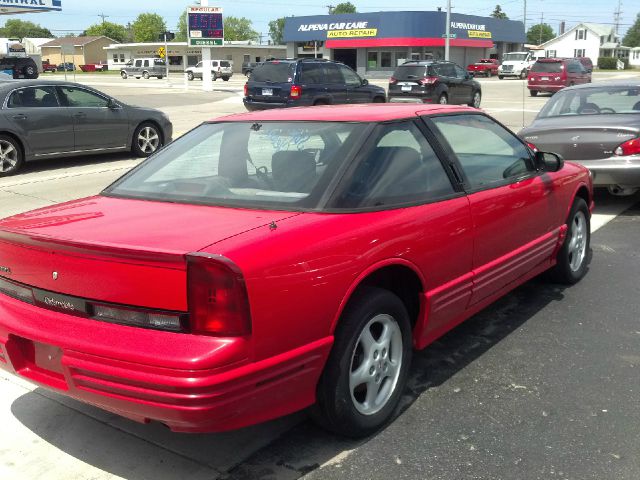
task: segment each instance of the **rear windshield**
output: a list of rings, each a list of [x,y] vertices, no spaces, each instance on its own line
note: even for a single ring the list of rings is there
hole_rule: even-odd
[[[260,82],[287,83],[292,83],[295,70],[295,64],[287,62],[286,63],[274,62],[269,62],[256,67],[251,74],[251,81]]]
[[[368,125],[363,123],[329,122],[228,122],[222,123],[203,124],[169,145],[104,191],[105,195],[194,204],[204,204],[262,209],[275,209],[294,210],[313,208],[320,200],[355,140]]]
[[[559,73],[562,71],[563,63],[561,62],[543,62],[537,61],[533,66],[531,70],[532,72],[549,73]]]
[[[220,61],[220,66],[223,67],[229,67],[231,66],[229,61]]]
[[[508,53],[504,55],[503,56],[503,61],[524,61],[526,60],[528,55],[525,53]]]
[[[640,115],[640,86],[610,86],[608,87],[592,87],[558,92],[548,101],[538,115],[538,118],[579,115],[595,115],[628,114]]]
[[[397,79],[408,79],[423,78],[426,76],[433,76],[432,71],[432,67],[427,68],[425,65],[417,66],[401,66],[397,68],[393,75]],[[427,74],[427,70],[430,72]]]

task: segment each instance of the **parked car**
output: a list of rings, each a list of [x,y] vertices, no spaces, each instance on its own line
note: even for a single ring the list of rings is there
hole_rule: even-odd
[[[473,64],[467,65],[467,71],[475,75],[485,75],[486,77],[490,77],[498,74],[498,60],[489,58],[490,59],[481,59],[477,62]]]
[[[147,156],[171,140],[173,126],[165,114],[157,110],[127,105],[99,91],[86,86],[68,82],[25,80],[0,84],[0,103],[3,113],[0,117],[0,176],[11,175],[19,171],[25,162],[39,159],[130,150],[138,156]]]
[[[389,102],[397,102],[455,104],[467,104],[476,108],[480,106],[482,93],[480,83],[474,80],[471,75],[458,65],[452,62],[428,60],[426,61],[408,61],[397,67],[389,81],[388,94]]]
[[[324,427],[348,436],[370,435],[392,418],[405,387],[414,348],[422,349],[467,318],[529,279],[550,269],[556,280],[571,284],[586,275],[593,194],[588,170],[551,154],[535,153],[509,130],[476,108],[414,105],[357,105],[273,110],[218,118],[187,133],[96,196],[28,212],[0,221],[0,368],[44,387],[141,422],[155,421],[181,432],[219,431],[242,427],[300,410],[315,403],[314,418]]]
[[[640,187],[640,83],[637,79],[629,81],[603,82],[566,88],[555,95],[544,105],[531,125],[518,132],[521,137],[541,149],[558,152],[568,159],[588,167],[592,171],[594,185],[607,188],[614,195],[627,195],[635,193]]]
[[[522,79],[526,79],[529,71],[536,60],[533,56],[531,52],[510,52],[503,55],[502,62],[498,68],[498,78],[501,80],[507,77],[516,77]]]
[[[255,67],[262,64],[264,62],[244,62],[241,68],[242,74],[246,76],[246,77],[250,77],[250,76],[252,72]]]
[[[57,68],[58,71],[74,71],[75,69],[75,64],[71,62],[66,62],[58,65]]]
[[[46,60],[42,62],[42,71],[45,72],[56,72],[57,70],[57,66],[53,64],[49,63],[49,62],[50,61]]]
[[[0,71],[5,72],[10,75],[15,79],[36,79],[40,75],[35,61],[29,57],[13,57],[8,56],[0,58]]]
[[[210,69],[212,77],[214,81],[221,77],[223,81],[227,81],[232,77],[233,73],[232,65],[230,61],[222,60],[210,60]],[[185,71],[187,74],[188,80],[201,79],[203,78],[203,61],[197,63],[195,67],[188,67]]]
[[[540,92],[545,92],[554,93],[566,87],[591,82],[591,73],[587,72],[581,63],[576,58],[543,58],[536,61],[528,75],[527,80],[527,86],[531,96],[535,96]]]
[[[164,60],[160,58],[137,58],[129,61],[125,66],[121,68],[120,73],[122,78],[127,79],[130,75],[138,79],[142,78],[147,79],[151,77],[155,77],[158,79],[162,79],[166,74],[166,65]]]
[[[244,105],[249,110],[258,110],[271,108],[354,103],[384,103],[386,96],[383,88],[369,84],[368,80],[362,78],[350,68],[342,63],[320,59],[288,59],[267,61],[255,68],[244,88]]]

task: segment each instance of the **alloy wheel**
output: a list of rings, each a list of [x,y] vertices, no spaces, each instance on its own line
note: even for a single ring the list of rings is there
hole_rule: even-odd
[[[148,154],[155,152],[158,148],[160,144],[160,137],[156,129],[150,126],[144,126],[139,132],[137,139],[138,145],[140,149],[143,153]]]
[[[17,150],[14,145],[9,142],[4,140],[0,140],[0,172],[4,173],[13,170],[17,166],[19,159],[19,154]]]
[[[353,404],[357,411],[364,415],[372,415],[383,409],[395,391],[402,365],[403,345],[402,332],[396,320],[388,314],[379,314],[370,320],[361,332],[356,343],[351,359],[351,365],[349,377],[349,389]]]
[[[585,257],[586,253],[587,224],[584,212],[578,211],[574,217],[571,227],[571,236],[568,247],[569,261],[570,268],[574,272],[578,271],[581,267]]]

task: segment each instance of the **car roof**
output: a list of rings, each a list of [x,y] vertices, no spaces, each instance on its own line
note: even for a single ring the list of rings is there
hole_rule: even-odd
[[[435,105],[388,103],[386,104],[355,104],[324,106],[289,108],[285,109],[274,109],[235,114],[212,119],[211,122],[228,121],[246,122],[251,121],[328,121],[351,122],[378,122],[410,118],[420,115],[428,115],[444,113],[473,112],[479,111],[471,107],[452,105]]]
[[[563,91],[569,90],[584,89],[598,89],[610,87],[611,88],[636,88],[640,89],[640,79],[630,79],[628,80],[619,80],[599,81],[595,83],[586,83],[564,88]]]

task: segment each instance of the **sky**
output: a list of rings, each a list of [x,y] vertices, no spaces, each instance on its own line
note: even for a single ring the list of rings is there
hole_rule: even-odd
[[[145,12],[155,12],[164,17],[169,29],[176,29],[180,15],[194,0],[66,0],[62,0],[62,11],[15,16],[0,17],[0,25],[10,18],[19,18],[31,21],[49,29],[56,35],[71,33],[79,34],[88,26],[102,21],[99,15],[104,14],[107,21],[123,24],[134,21],[138,14]],[[580,22],[613,24],[618,1],[606,2],[598,0],[527,0],[527,27],[542,22],[549,24],[557,34],[560,22],[564,20],[568,28]],[[223,7],[225,15],[249,18],[253,23],[253,28],[268,39],[268,22],[283,16],[300,16],[326,14],[330,4],[336,5],[340,0],[321,1],[303,0],[210,0],[209,5]],[[452,0],[452,12],[488,17],[498,3],[510,19],[523,21],[524,15],[524,0]],[[418,3],[414,0],[351,0],[359,12],[418,10],[435,11],[439,7],[446,8],[446,0],[428,0]],[[623,36],[640,11],[640,4],[635,0],[620,1],[621,12],[619,33]]]

